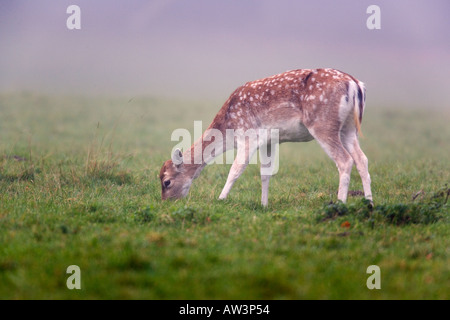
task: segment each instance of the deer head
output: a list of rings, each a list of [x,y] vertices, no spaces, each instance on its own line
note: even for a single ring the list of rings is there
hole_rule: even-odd
[[[162,200],[171,199],[177,199],[185,197],[188,193],[193,180],[194,174],[191,174],[192,170],[191,166],[184,164],[183,160],[183,156],[182,152],[178,148],[173,152],[171,160],[167,160],[163,165],[160,171],[160,176],[162,191]]]

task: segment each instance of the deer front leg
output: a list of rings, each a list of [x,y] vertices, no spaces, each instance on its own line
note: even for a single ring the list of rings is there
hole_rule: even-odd
[[[265,175],[261,174],[262,190],[261,201],[261,205],[267,208],[268,202],[269,184],[271,176],[272,175]]]
[[[262,187],[261,202],[262,206],[267,207],[268,203],[269,185],[270,179],[274,171],[275,160],[272,156],[272,148],[274,147],[269,143],[264,147],[264,146],[260,148],[260,160],[261,164],[260,169],[261,183]]]
[[[225,185],[219,197],[220,200],[226,199],[231,189],[235,182],[240,176],[242,174],[249,163],[251,158],[256,150],[255,148],[249,150],[249,145],[239,144],[238,149],[237,155],[232,165]]]
[[[225,185],[219,197],[220,200],[226,199],[232,187],[237,179],[238,179],[245,169],[248,163],[241,164],[240,165],[236,159],[235,160],[231,168]]]

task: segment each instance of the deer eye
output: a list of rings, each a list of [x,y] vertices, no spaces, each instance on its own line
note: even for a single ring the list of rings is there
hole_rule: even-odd
[[[171,180],[165,180],[163,183],[165,188],[168,188],[170,186],[171,182]]]

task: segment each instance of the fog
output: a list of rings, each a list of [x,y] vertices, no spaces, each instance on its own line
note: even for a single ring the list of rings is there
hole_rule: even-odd
[[[377,103],[386,106],[415,106],[448,108],[450,100],[449,80],[450,68],[450,2],[443,0],[421,1],[401,0],[391,1],[321,0],[317,1],[257,0],[212,1],[208,0],[131,0],[127,1],[87,0],[38,0],[0,0],[0,92],[14,92],[29,91],[47,94],[123,95],[129,96],[150,95],[169,97],[224,100],[238,86],[248,81],[296,68],[332,67],[350,73],[367,84],[368,103]],[[367,6],[377,4],[381,10],[381,30],[369,30],[366,26]],[[65,10],[73,3],[81,8],[81,30],[69,30],[65,23],[70,16]]]

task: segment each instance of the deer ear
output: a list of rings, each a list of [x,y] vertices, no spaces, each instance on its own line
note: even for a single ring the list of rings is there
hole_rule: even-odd
[[[178,167],[183,164],[183,157],[182,153],[180,149],[175,149],[172,154],[172,161],[175,166]]]

